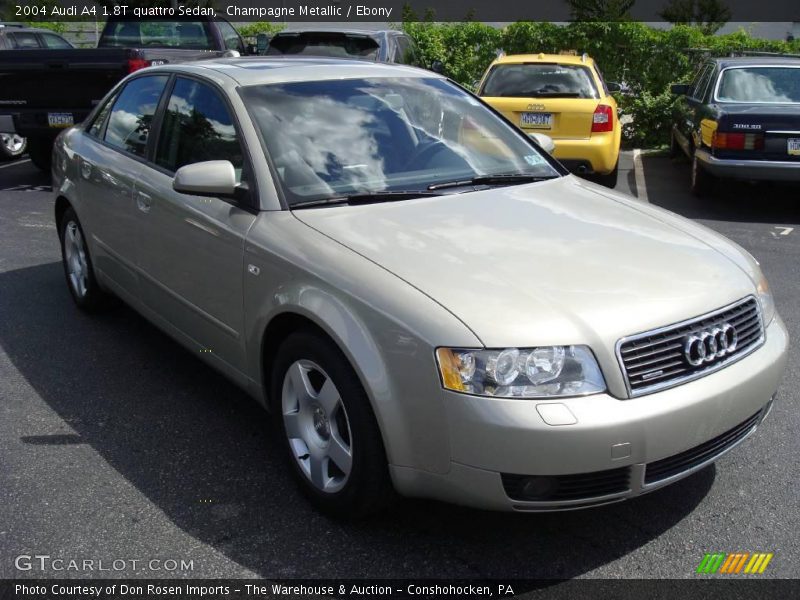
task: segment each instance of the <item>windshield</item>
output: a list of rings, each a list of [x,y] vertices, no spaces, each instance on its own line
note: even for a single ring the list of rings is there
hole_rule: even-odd
[[[402,78],[372,78],[316,81],[262,85],[242,88],[243,98],[264,141],[289,205],[325,198],[390,191],[426,191],[439,184],[468,180],[487,175],[510,174],[538,177],[554,177],[560,174],[541,153],[509,124],[490,111],[480,102],[456,86],[440,79]]]
[[[291,34],[277,34],[270,42],[267,55],[300,55],[367,58],[373,60],[377,58],[379,46],[377,41],[367,36],[352,36],[339,33],[318,32],[313,33]]]
[[[588,68],[576,65],[537,63],[527,64],[502,64],[494,66],[485,83],[481,95],[488,97],[570,97],[590,99],[598,98],[597,90]]]
[[[780,67],[752,67],[740,68],[727,68],[722,74],[717,93],[717,100],[724,102],[763,103],[800,103],[800,68]]]

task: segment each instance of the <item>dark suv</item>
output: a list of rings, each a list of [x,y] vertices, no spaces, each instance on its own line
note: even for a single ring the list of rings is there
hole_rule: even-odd
[[[711,192],[717,178],[764,180],[800,181],[800,57],[760,55],[754,56],[708,59],[704,61],[691,83],[673,85],[670,90],[679,96],[673,115],[671,153],[676,156],[683,151],[692,161],[692,192],[701,196]]]

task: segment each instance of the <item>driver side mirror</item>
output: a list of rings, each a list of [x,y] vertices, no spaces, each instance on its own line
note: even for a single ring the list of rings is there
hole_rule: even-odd
[[[618,92],[622,91],[622,87],[620,83],[614,82],[606,82],[606,86],[609,92]]]
[[[441,60],[434,60],[431,64],[430,70],[438,74],[444,74],[444,66]]]
[[[674,95],[685,95],[688,93],[689,85],[687,84],[672,84],[670,87],[670,92]]]
[[[173,189],[180,193],[209,197],[236,198],[238,187],[235,170],[231,162],[226,160],[212,160],[186,165],[178,169],[173,180]]]

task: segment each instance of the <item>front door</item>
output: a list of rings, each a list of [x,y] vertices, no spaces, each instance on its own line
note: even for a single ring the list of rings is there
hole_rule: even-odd
[[[167,104],[154,155],[154,165],[146,167],[134,191],[142,294],[145,305],[196,342],[198,352],[207,353],[239,371],[244,370],[243,262],[245,237],[255,218],[255,212],[228,199],[199,197],[175,192],[172,187],[174,172],[182,166],[209,160],[230,160],[240,180],[247,179],[244,155],[229,108],[218,91],[208,84],[190,78],[178,77]]]

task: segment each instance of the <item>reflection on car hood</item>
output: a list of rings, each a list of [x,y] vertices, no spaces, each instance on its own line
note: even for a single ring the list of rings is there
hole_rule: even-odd
[[[570,176],[556,180],[470,193],[381,204],[304,210],[293,213],[303,222],[387,269],[440,303],[466,324],[489,347],[559,343],[609,343],[623,336],[686,319],[725,305],[754,292],[754,284],[746,272],[750,258],[718,234],[672,214]]]

